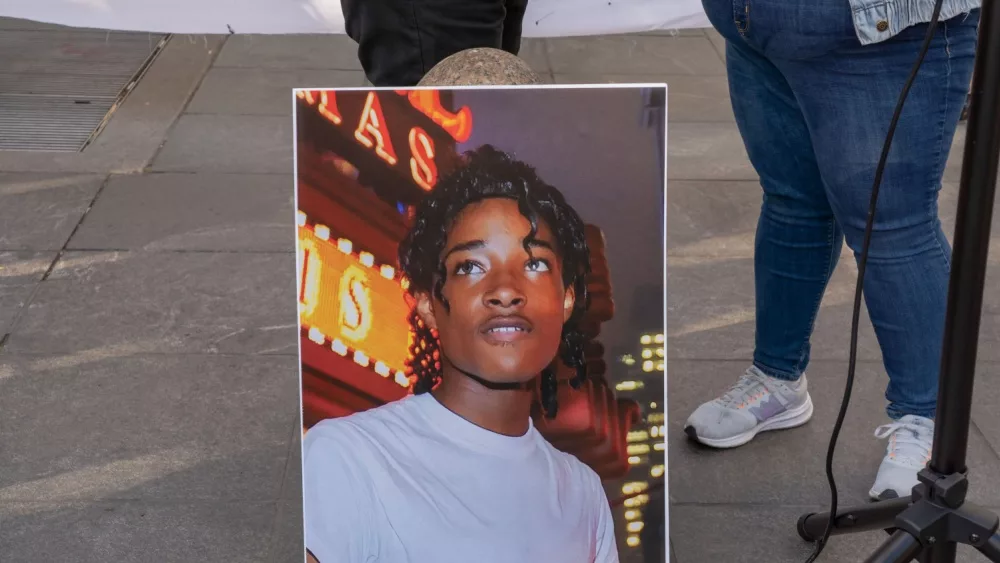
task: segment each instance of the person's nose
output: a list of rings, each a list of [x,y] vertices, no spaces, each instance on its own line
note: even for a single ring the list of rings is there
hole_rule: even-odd
[[[516,275],[505,273],[497,276],[491,289],[484,294],[484,301],[487,307],[503,309],[518,309],[524,307],[526,303],[526,296]]]

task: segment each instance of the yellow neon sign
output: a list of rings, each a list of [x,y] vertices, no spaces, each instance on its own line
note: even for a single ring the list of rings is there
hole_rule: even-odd
[[[301,324],[315,341],[329,344],[333,351],[343,356],[350,356],[357,364],[373,368],[382,377],[392,376],[402,385],[411,337],[407,318],[410,310],[402,284],[393,268],[375,263],[370,253],[353,254],[354,245],[346,239],[331,240],[328,229],[300,225],[298,253],[299,279],[299,311]]]

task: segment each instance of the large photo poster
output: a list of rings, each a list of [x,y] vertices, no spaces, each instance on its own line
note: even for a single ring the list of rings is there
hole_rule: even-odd
[[[420,89],[299,89],[295,94],[297,265],[302,404],[305,543],[312,561],[366,561],[376,551],[387,562],[509,561],[662,563],[667,557],[665,416],[664,243],[666,85]]]
[[[252,0],[234,3],[217,0],[19,0],[5,0],[0,6],[0,17],[19,18],[73,27],[182,34],[257,34],[344,33],[344,18],[340,0]],[[551,37],[613,34],[710,27],[699,0],[530,0],[524,20],[524,37]]]

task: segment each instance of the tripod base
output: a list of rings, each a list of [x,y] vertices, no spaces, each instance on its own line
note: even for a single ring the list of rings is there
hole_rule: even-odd
[[[890,538],[868,559],[866,563],[903,563],[918,558],[921,563],[941,563],[954,561],[956,544],[965,544],[976,548],[993,562],[1000,563],[1000,534],[996,533],[1000,525],[1000,516],[965,501],[969,481],[963,473],[941,476],[926,468],[919,473],[920,484],[913,488],[913,498],[880,502],[862,507],[845,509],[834,516],[831,536],[883,529],[896,529]],[[822,538],[831,517],[829,512],[803,515],[797,524],[800,537],[808,541],[816,541]]]
[[[988,542],[984,545],[979,547],[979,551],[992,561],[1000,561],[1000,534],[994,534]]]

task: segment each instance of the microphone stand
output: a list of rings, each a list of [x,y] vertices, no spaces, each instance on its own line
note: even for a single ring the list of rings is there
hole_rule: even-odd
[[[966,459],[974,382],[977,349],[992,216],[1000,155],[1000,10],[996,0],[983,0],[960,189],[942,354],[934,440],[931,461],[919,474],[919,484],[914,487],[912,496],[839,511],[834,517],[831,536],[881,529],[891,532],[891,537],[867,559],[865,563],[902,563],[916,559],[921,563],[955,563],[958,543],[972,546],[993,562],[1000,563],[1000,538],[997,515],[965,500],[969,486]],[[812,513],[801,516],[797,525],[799,536],[808,541],[817,541],[823,537],[830,519],[830,513]]]

